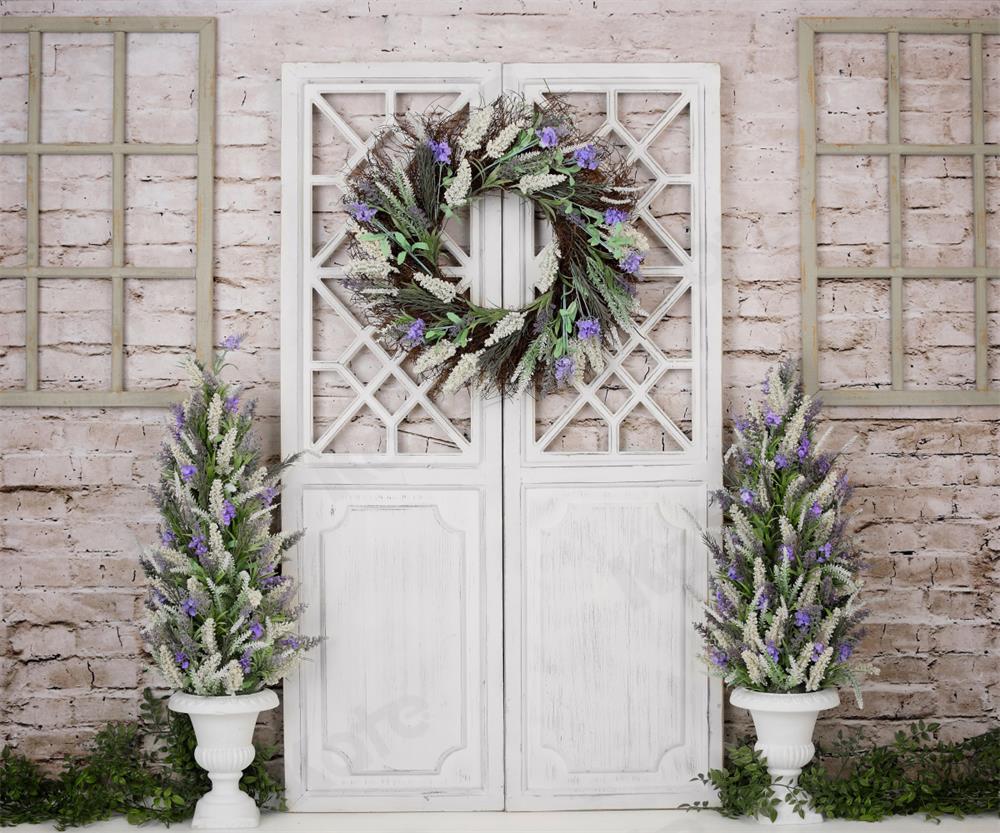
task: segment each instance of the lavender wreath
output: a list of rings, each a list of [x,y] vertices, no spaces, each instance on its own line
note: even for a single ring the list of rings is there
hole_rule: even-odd
[[[414,353],[414,372],[431,376],[446,393],[468,386],[483,394],[517,395],[535,381],[544,392],[582,380],[588,366],[598,373],[604,368],[603,350],[618,348],[621,330],[630,329],[638,312],[635,286],[648,243],[632,221],[635,204],[635,168],[596,135],[583,135],[574,125],[570,108],[560,98],[531,106],[518,96],[505,95],[466,114],[432,112],[410,117],[380,134],[363,163],[352,173],[344,200],[350,215],[350,261],[346,267],[347,285],[388,349]],[[518,194],[539,208],[552,226],[554,239],[536,256],[535,298],[517,310],[473,304],[464,284],[446,275],[440,265],[443,226],[456,210],[487,193],[507,190]]]

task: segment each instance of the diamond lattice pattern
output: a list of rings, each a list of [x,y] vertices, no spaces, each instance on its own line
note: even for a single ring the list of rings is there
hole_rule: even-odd
[[[380,455],[468,455],[472,450],[473,404],[467,391],[452,395],[429,393],[430,382],[420,380],[404,353],[390,354],[377,342],[373,329],[360,318],[344,285],[344,268],[348,259],[347,215],[341,208],[348,175],[358,167],[380,130],[408,112],[422,112],[435,107],[455,111],[468,106],[468,95],[451,90],[405,92],[398,89],[379,91],[368,86],[362,91],[311,92],[312,136],[311,170],[305,172],[312,189],[311,240],[306,248],[312,258],[306,269],[313,290],[312,423],[312,450],[322,453]],[[473,286],[478,278],[476,259],[472,255],[471,216],[458,216],[445,228],[445,272],[460,279],[465,289]]]
[[[698,367],[694,351],[699,268],[697,247],[691,245],[700,224],[692,208],[692,152],[690,124],[690,100],[686,92],[601,92],[561,93],[579,114],[580,128],[596,130],[636,165],[639,194],[636,223],[652,244],[642,269],[639,298],[645,314],[636,330],[628,334],[602,374],[589,374],[574,390],[536,398],[532,406],[535,427],[534,454],[595,453],[609,455],[643,453],[684,453],[692,450],[700,440],[694,433],[694,376]],[[536,225],[536,240],[544,237],[545,231]]]

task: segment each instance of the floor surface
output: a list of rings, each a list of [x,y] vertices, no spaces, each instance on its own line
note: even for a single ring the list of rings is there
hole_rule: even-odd
[[[667,811],[600,811],[541,813],[445,813],[333,814],[325,813],[303,814],[270,813],[263,815],[260,828],[263,833],[732,833],[768,829],[771,824],[759,825],[752,820],[726,820],[712,812]],[[963,819],[945,818],[938,824],[926,821],[922,816],[894,817],[876,824],[830,820],[821,825],[799,825],[774,828],[782,832],[809,831],[816,833],[976,833],[1000,833],[1000,818],[993,816],[980,816]],[[84,828],[88,833],[138,833],[142,831],[167,831],[165,827],[149,825],[138,828],[128,825],[124,819],[117,819]],[[25,833],[48,833],[55,829],[48,825],[23,825],[10,829]],[[172,832],[190,830],[190,823],[169,827]]]

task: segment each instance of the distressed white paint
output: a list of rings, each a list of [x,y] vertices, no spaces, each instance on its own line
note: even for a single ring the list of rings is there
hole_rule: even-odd
[[[468,438],[426,394],[428,384],[410,377],[400,357],[389,356],[329,286],[343,274],[327,262],[344,238],[339,229],[319,248],[312,242],[312,186],[342,183],[342,178],[312,172],[312,117],[324,117],[350,138],[352,128],[318,97],[326,92],[384,94],[388,121],[400,90],[457,91],[456,105],[496,95],[502,87],[499,64],[376,64],[368,65],[285,65],[283,143],[282,452],[306,452],[288,479],[283,512],[285,528],[309,528],[292,561],[309,606],[304,630],[328,636],[316,659],[286,684],[286,773],[291,807],[304,810],[561,808],[669,806],[704,795],[688,783],[692,775],[720,761],[720,693],[697,668],[690,620],[705,583],[705,560],[696,525],[710,523],[706,495],[719,482],[721,324],[719,274],[718,70],[708,65],[515,65],[503,67],[503,86],[535,97],[545,90],[598,90],[615,103],[617,91],[670,91],[682,94],[644,138],[630,138],[629,150],[656,175],[652,190],[640,199],[641,217],[653,227],[657,222],[649,206],[657,187],[682,181],[692,187],[691,254],[659,232],[678,265],[645,270],[679,279],[597,380],[582,386],[564,416],[537,439],[534,403],[473,402]],[[535,224],[517,199],[504,199],[502,259],[499,198],[478,204],[470,219],[471,243],[456,269],[486,303],[520,304]],[[607,421],[612,442],[606,454],[554,453],[550,442],[585,404]],[[685,105],[690,108],[692,156],[689,176],[664,172],[645,149]],[[448,435],[456,454],[404,454],[397,441],[400,420],[417,402]],[[691,438],[656,405],[651,388],[671,368],[692,372]],[[642,405],[676,446],[675,452],[620,452],[619,428],[632,407]],[[338,372],[352,391],[352,402],[317,437],[313,430],[313,374]],[[685,294],[691,298],[691,356],[665,356],[649,333]],[[313,357],[313,303],[329,304],[352,336],[337,362]],[[330,439],[356,421],[365,408],[387,427],[384,447],[326,453]],[[612,412],[597,394],[612,371],[628,385],[626,404]],[[621,369],[636,347],[651,356],[652,372],[638,382]],[[405,403],[391,412],[375,394],[389,377],[405,387]],[[349,368],[359,350],[375,355],[379,369],[365,380]],[[366,143],[354,134],[351,165],[361,160]],[[613,103],[605,130],[616,127]]]
[[[312,186],[343,180],[312,173],[312,118],[328,118],[353,146],[349,167],[361,161],[367,146],[321,97],[325,93],[385,96],[385,121],[395,112],[395,96],[411,91],[454,93],[453,108],[490,99],[499,93],[500,66],[483,64],[284,65],[283,180],[282,453],[305,452],[287,479],[282,509],[285,528],[308,528],[293,560],[307,608],[302,630],[326,637],[314,660],[286,683],[286,775],[289,806],[297,810],[500,809],[503,805],[500,403],[473,402],[468,436],[454,427],[445,409],[427,396],[428,383],[410,377],[400,358],[389,355],[330,287],[344,273],[325,261],[345,239],[342,224],[322,246],[312,245]],[[458,269],[480,301],[497,302],[487,288],[499,286],[499,203],[493,200],[476,205],[471,216],[472,242]],[[405,454],[398,442],[400,422],[418,403],[452,442],[458,453]],[[350,405],[316,438],[313,432],[313,373],[337,371],[355,393]],[[324,454],[326,444],[366,407],[387,426],[384,448]],[[328,303],[353,338],[337,362],[313,359],[313,303]],[[391,412],[375,394],[390,374],[405,390],[405,402]],[[371,378],[363,381],[348,365],[360,349],[370,351],[379,365]]]
[[[697,641],[690,625],[707,579],[707,566],[696,525],[710,526],[707,495],[721,480],[721,319],[719,141],[719,73],[716,65],[625,64],[505,65],[504,86],[535,100],[549,91],[606,95],[604,132],[620,136],[630,156],[651,171],[654,180],[639,200],[638,216],[675,257],[677,266],[643,267],[646,276],[676,275],[680,280],[590,384],[581,384],[562,416],[536,440],[536,401],[529,397],[505,410],[505,667],[507,808],[514,809],[669,807],[704,796],[689,779],[721,761],[721,692],[696,665]],[[535,247],[532,211],[521,202],[505,203],[505,302],[519,304],[531,282],[523,279]],[[683,181],[691,186],[691,253],[675,243],[649,208],[655,195],[666,183]],[[648,394],[652,384],[672,367],[692,369],[691,439],[681,432]],[[608,448],[602,453],[554,453],[546,445],[586,405],[608,425]],[[635,453],[622,450],[618,431],[629,409],[642,403],[675,442],[677,451]],[[690,175],[668,174],[647,149],[685,106],[689,107],[691,139]],[[691,296],[691,356],[668,359],[648,334],[685,291]],[[680,94],[641,139],[630,135],[617,118],[618,94],[630,92]],[[615,410],[596,395],[613,373],[626,382],[628,400]],[[642,346],[652,365],[641,384],[621,369],[632,349]]]

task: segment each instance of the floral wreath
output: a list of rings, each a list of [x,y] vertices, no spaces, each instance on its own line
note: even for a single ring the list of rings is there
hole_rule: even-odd
[[[598,137],[580,132],[573,123],[568,106],[558,98],[534,106],[509,93],[466,115],[435,112],[409,117],[405,122],[387,129],[351,176],[345,202],[352,218],[347,284],[386,346],[414,354],[414,371],[434,378],[445,393],[469,386],[483,393],[518,394],[536,380],[543,391],[581,381],[588,365],[597,373],[604,369],[603,347],[618,349],[621,329],[630,329],[639,310],[635,286],[649,242],[631,222],[635,204],[635,168]],[[445,223],[460,208],[489,192],[507,190],[519,194],[539,208],[551,224],[554,239],[536,256],[535,298],[518,309],[479,306],[468,297],[467,285],[446,275],[439,264]]]

